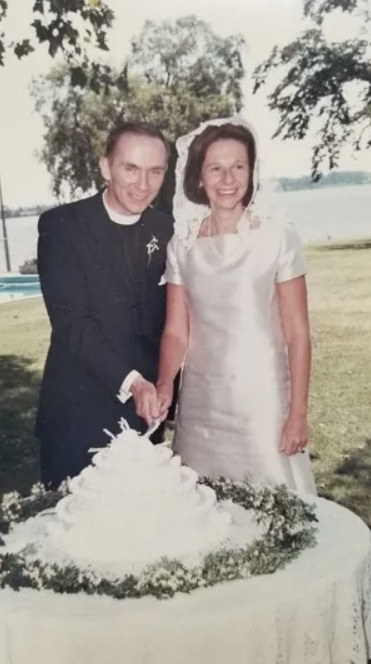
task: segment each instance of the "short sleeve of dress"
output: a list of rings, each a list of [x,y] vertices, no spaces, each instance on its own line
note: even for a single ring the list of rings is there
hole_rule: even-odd
[[[306,274],[307,272],[307,267],[303,252],[301,241],[295,227],[290,223],[287,222],[283,224],[282,233],[275,280],[278,283],[287,281]]]
[[[168,244],[167,249],[167,255],[165,277],[167,283],[171,283],[177,285],[183,285],[183,280],[181,275],[178,257],[178,243],[177,239],[174,235]]]

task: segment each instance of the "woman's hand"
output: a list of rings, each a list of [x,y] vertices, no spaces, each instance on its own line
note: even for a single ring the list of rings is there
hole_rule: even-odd
[[[290,414],[287,419],[283,428],[279,451],[287,455],[292,455],[297,453],[303,451],[308,443],[308,424],[306,415],[298,414]]]
[[[159,418],[159,411],[157,394],[155,386],[141,376],[135,379],[130,389],[134,399],[137,415],[143,418],[149,426],[153,424],[153,422]]]
[[[164,421],[166,419],[168,411],[172,402],[173,398],[173,384],[157,383],[157,394],[159,413],[159,417],[160,421]]]

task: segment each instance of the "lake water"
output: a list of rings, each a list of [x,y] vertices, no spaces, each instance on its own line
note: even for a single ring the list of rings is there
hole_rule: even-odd
[[[333,240],[341,240],[362,237],[371,238],[371,185],[360,185],[349,187],[337,187],[276,193],[277,206],[281,209],[285,210],[294,223],[304,243]],[[6,219],[12,271],[17,271],[20,265],[26,260],[32,258],[36,255],[37,236],[37,216]],[[5,260],[2,242],[0,248],[0,272],[5,272]]]

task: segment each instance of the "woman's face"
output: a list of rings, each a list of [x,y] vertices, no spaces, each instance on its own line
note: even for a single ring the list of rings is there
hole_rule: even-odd
[[[247,149],[243,143],[234,139],[219,139],[210,145],[206,153],[204,162],[201,171],[201,183],[208,197],[211,209],[215,211],[219,210],[234,210],[239,207],[243,208],[242,202],[248,187],[250,176],[250,170]]]

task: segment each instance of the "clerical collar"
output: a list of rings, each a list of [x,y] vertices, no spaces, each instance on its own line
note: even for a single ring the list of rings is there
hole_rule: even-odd
[[[118,213],[111,208],[108,204],[106,198],[106,189],[103,193],[102,198],[104,206],[109,216],[112,221],[118,224],[127,226],[135,224],[140,218],[142,214],[136,215],[126,215]]]

